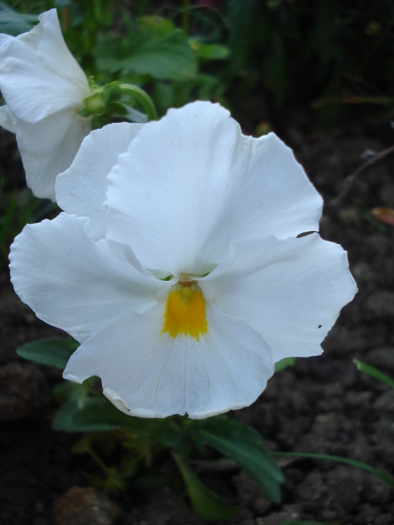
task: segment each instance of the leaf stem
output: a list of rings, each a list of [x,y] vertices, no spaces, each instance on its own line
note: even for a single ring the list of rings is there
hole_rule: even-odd
[[[135,99],[141,104],[145,111],[148,117],[148,120],[157,120],[157,113],[154,104],[152,100],[146,92],[140,88],[134,85],[128,84],[123,84],[123,83],[119,86],[123,93],[129,95]]]

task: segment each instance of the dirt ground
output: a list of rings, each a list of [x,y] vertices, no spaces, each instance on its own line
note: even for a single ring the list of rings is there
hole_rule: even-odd
[[[321,237],[341,244],[349,253],[350,267],[359,287],[359,292],[353,302],[344,308],[337,323],[324,342],[325,351],[322,357],[298,360],[297,365],[272,377],[266,390],[253,406],[236,412],[234,416],[258,429],[263,436],[267,447],[274,451],[296,451],[322,453],[354,458],[394,475],[394,390],[358,371],[352,359],[360,358],[394,378],[394,227],[380,223],[370,214],[371,209],[380,206],[394,207],[394,153],[360,174],[346,199],[337,206],[330,206],[331,200],[339,194],[344,178],[364,162],[361,156],[366,150],[380,151],[392,145],[394,133],[387,124],[347,125],[315,136],[302,136],[295,126],[281,136],[293,149],[327,204],[321,223]],[[70,453],[76,436],[51,430],[51,419],[56,407],[50,390],[61,379],[58,371],[26,362],[16,356],[15,348],[24,342],[60,333],[35,319],[34,315],[15,295],[10,284],[7,268],[3,267],[0,279],[0,425],[0,525],[105,524],[103,512],[97,521],[64,521],[58,501],[73,486],[85,487],[89,485],[85,474],[93,467],[88,459]],[[230,465],[226,472],[205,474],[202,479],[225,499],[242,510],[227,523],[241,525],[279,525],[285,521],[308,520],[350,525],[389,525],[394,523],[394,490],[373,475],[356,468],[331,462],[306,459],[278,458],[286,478],[281,505],[272,504],[248,476]],[[163,525],[200,524],[204,522],[190,510],[188,504],[174,488],[165,487],[141,497],[131,494],[129,503],[117,502],[122,510],[118,525]]]

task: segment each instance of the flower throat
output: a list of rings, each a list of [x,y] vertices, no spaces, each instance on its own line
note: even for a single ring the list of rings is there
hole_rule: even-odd
[[[163,333],[167,333],[174,338],[180,335],[189,335],[199,341],[200,334],[205,334],[208,330],[208,323],[206,317],[206,305],[204,297],[198,285],[185,274],[181,274],[179,281],[175,288],[170,292],[166,303],[165,320],[163,329]]]

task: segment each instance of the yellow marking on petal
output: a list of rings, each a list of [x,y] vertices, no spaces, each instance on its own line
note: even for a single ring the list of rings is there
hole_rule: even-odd
[[[167,333],[174,338],[182,334],[191,336],[198,340],[201,334],[207,333],[208,329],[208,323],[206,317],[206,306],[204,297],[201,291],[194,284],[191,286],[187,284],[170,292],[167,300],[163,333]]]

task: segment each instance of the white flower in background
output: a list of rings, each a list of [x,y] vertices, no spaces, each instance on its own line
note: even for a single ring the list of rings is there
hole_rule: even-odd
[[[160,417],[188,413],[191,418],[201,418],[250,405],[260,395],[273,371],[273,363],[286,357],[320,355],[320,345],[344,305],[353,298],[357,288],[348,269],[347,255],[339,245],[322,240],[317,233],[297,238],[299,233],[317,230],[323,202],[290,151],[273,133],[258,139],[242,135],[239,125],[217,104],[198,102],[168,112],[161,120],[143,125],[114,123],[88,135],[69,170],[56,179],[57,201],[64,211],[54,220],[26,226],[13,244],[10,258],[12,279],[16,292],[44,321],[61,328],[82,343],[65,368],[64,378],[80,382],[93,375],[101,376],[105,395],[123,412],[142,417]]]
[[[0,33],[0,90],[7,105],[0,107],[0,126],[16,134],[17,142],[25,170],[27,184],[36,196],[55,200],[55,177],[70,166],[84,138],[91,130],[91,119],[82,117],[78,113],[82,108],[82,100],[91,93],[86,76],[67,48],[61,32],[56,10],[53,9],[39,16],[40,23],[29,32],[15,37]]]

